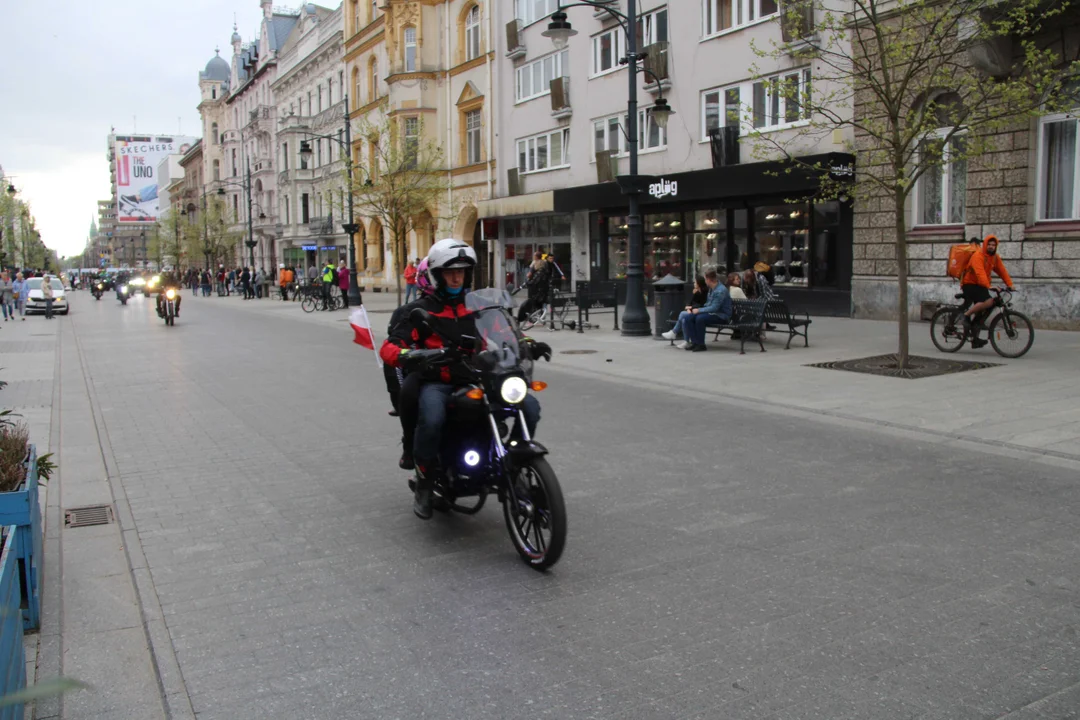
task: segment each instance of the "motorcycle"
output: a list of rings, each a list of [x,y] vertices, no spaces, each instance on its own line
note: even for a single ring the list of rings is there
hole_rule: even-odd
[[[92,293],[95,298],[95,300],[100,301],[104,291],[104,287],[103,283],[96,283],[92,288]]]
[[[122,305],[126,305],[129,299],[132,297],[133,293],[132,288],[127,284],[123,284],[117,287],[117,297],[120,301]]]
[[[526,342],[512,316],[512,299],[504,290],[486,289],[468,294],[465,306],[473,312],[479,338],[463,336],[459,346],[433,350],[411,350],[406,356],[407,370],[417,373],[464,362],[472,376],[470,383],[456,389],[450,400],[439,456],[444,472],[433,487],[433,508],[472,516],[480,511],[489,495],[494,494],[502,505],[505,524],[515,549],[527,565],[541,572],[557,563],[564,549],[567,527],[565,504],[559,481],[547,460],[548,450],[530,437],[521,407],[530,389],[538,393],[548,385],[532,380],[533,361],[525,349]],[[419,308],[413,310],[409,319],[422,337],[431,334],[431,315]],[[410,490],[415,491],[415,479],[409,481]],[[514,421],[513,432],[508,426],[510,419]]]
[[[174,326],[176,316],[175,312],[176,308],[176,290],[173,288],[167,288],[160,305],[159,315],[164,319],[166,326]]]

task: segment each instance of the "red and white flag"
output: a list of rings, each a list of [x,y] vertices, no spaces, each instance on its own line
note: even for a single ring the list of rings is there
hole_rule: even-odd
[[[365,308],[361,305],[352,311],[350,315],[350,324],[354,332],[354,342],[370,350],[375,350],[375,339],[370,321]],[[377,364],[382,367],[382,361],[377,352],[376,353]]]

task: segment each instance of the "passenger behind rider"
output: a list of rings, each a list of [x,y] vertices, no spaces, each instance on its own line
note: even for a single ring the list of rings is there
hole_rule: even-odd
[[[433,245],[427,259],[429,280],[433,288],[432,294],[417,301],[399,319],[380,350],[384,362],[396,368],[402,367],[407,371],[399,402],[404,430],[407,434],[408,413],[414,405],[409,397],[410,375],[418,375],[418,383],[416,423],[412,449],[415,457],[416,487],[413,510],[422,520],[431,518],[432,489],[437,478],[441,477],[442,469],[439,465],[439,454],[449,401],[455,388],[471,382],[472,376],[465,364],[461,363],[426,371],[420,377],[418,368],[409,366],[409,350],[460,347],[464,335],[480,340],[472,313],[464,303],[477,258],[471,247],[460,241],[445,238]],[[540,405],[534,396],[528,395],[521,406],[530,435],[534,434],[540,418]],[[431,334],[423,337],[410,321],[409,315],[416,307],[425,310],[431,317]],[[529,342],[531,357],[550,356],[550,347],[543,343]],[[474,352],[474,348],[461,348],[466,355]]]
[[[182,290],[181,284],[178,278],[171,272],[168,271],[161,274],[158,286],[158,290],[156,298],[156,309],[159,317],[164,317],[164,310],[165,294],[168,289],[173,289],[175,294],[174,301],[174,309],[176,318],[180,316],[180,310]]]
[[[417,398],[420,386],[420,374],[414,373],[406,377],[403,367],[395,367],[389,363],[383,363],[384,377],[393,408],[391,416],[399,416],[403,431],[402,443],[403,453],[398,465],[403,469],[411,470],[415,467],[412,455],[412,448],[416,424]],[[414,268],[414,285],[415,299],[401,306],[393,312],[387,329],[388,338],[401,323],[408,325],[410,311],[415,308],[420,300],[433,294],[434,290],[429,277],[427,259],[423,258]]]

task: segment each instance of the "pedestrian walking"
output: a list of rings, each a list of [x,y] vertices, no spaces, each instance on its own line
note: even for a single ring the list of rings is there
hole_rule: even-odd
[[[25,279],[22,272],[18,272],[14,281],[12,297],[18,310],[22,321],[25,321],[25,308],[27,293],[28,292]]]
[[[251,274],[248,268],[245,266],[240,274],[240,280],[242,287],[243,295],[243,299],[246,300],[250,299],[251,293]]]
[[[236,283],[236,269],[230,269],[226,277],[226,296],[231,296],[232,289],[235,289]]]
[[[51,277],[46,274],[42,279],[41,287],[44,301],[46,306],[45,309],[45,319],[53,319],[53,308],[54,294],[51,282]]]
[[[9,272],[5,270],[0,275],[0,308],[2,308],[4,322],[6,322],[14,319],[14,309],[13,298],[14,284],[10,276]]]
[[[278,279],[280,294],[282,301],[288,301],[288,287],[292,280],[292,271],[283,264],[279,264],[279,277]]]
[[[337,271],[338,284],[341,294],[344,308],[349,309],[349,301],[348,296],[350,285],[350,277],[345,261],[340,261],[339,267]]]
[[[202,271],[201,280],[201,288],[203,297],[209,297],[211,293],[212,278],[211,273],[209,269]]]
[[[406,285],[405,304],[408,304],[417,293],[416,276],[417,278],[417,266],[419,263],[419,259],[409,261],[404,271],[404,278]]]

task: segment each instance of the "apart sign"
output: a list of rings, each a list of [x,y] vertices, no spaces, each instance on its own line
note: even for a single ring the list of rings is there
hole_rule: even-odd
[[[661,179],[658,182],[650,184],[648,190],[649,195],[657,199],[661,199],[668,196],[675,197],[678,193],[678,181],[673,181]]]

